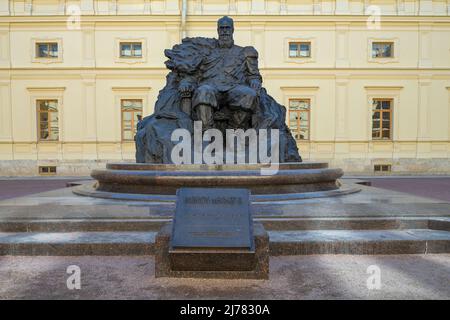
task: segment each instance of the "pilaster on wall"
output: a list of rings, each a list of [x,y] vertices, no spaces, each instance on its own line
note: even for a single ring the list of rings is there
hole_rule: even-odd
[[[95,58],[95,23],[83,23],[82,28],[82,39],[83,61],[83,67],[95,67],[96,63]]]
[[[447,100],[448,106],[448,124],[447,122],[448,128],[448,138],[449,144],[448,148],[449,156],[450,158],[450,86],[447,86],[446,88],[448,92],[448,102]]]
[[[173,23],[166,23],[167,37],[167,48],[171,48],[176,44],[181,42],[181,36],[182,38],[181,32],[181,28],[180,23],[175,22]]]
[[[118,12],[118,7],[117,0],[109,0],[109,14],[111,14],[116,15]]]
[[[432,23],[419,23],[419,63],[418,68],[432,68],[432,59],[431,55],[432,49],[432,39],[431,35],[432,29]]]
[[[83,100],[84,124],[83,128],[84,136],[84,141],[89,141],[89,142],[97,140],[97,134],[96,130],[97,126],[96,118],[97,120],[96,103],[96,80],[95,75],[87,74],[83,74],[81,75],[83,86]]]
[[[142,12],[146,15],[148,15],[152,13],[151,6],[151,0],[145,0],[144,5],[144,12]]]
[[[0,24],[0,68],[10,68],[10,42],[9,25],[7,24]]]
[[[12,119],[11,88],[11,83],[9,79],[0,79],[0,141],[4,142],[5,141],[12,141]]]
[[[5,0],[0,2],[0,16],[5,15],[10,15],[10,0]]]
[[[229,3],[229,13],[230,15],[234,15],[237,14],[237,0],[230,0]],[[197,0],[198,2],[202,0]]]
[[[349,66],[349,23],[336,23],[336,55],[335,60],[336,68],[348,68]]]
[[[419,2],[419,15],[432,15],[433,13],[433,1],[431,0],[418,0]]]
[[[265,24],[263,23],[253,23],[252,26],[252,42],[255,46],[259,53],[259,59],[258,57],[259,64],[259,68],[261,68],[265,67],[265,58],[264,60],[265,54]]]
[[[431,75],[421,75],[418,80],[418,132],[417,136],[418,140],[429,140],[430,136],[430,113],[429,108],[431,89]]]
[[[24,0],[21,2],[15,2],[8,0],[9,12],[10,15],[30,15],[31,13],[31,0]]]
[[[265,6],[265,0],[251,0],[251,14],[265,14],[266,9]]]
[[[350,14],[349,5],[349,0],[336,0],[335,14],[340,15],[345,15]]]
[[[288,0],[280,0],[280,14],[287,14],[288,12],[287,3],[286,1]]]
[[[24,3],[24,9],[23,14],[26,15],[32,15],[32,9],[33,5],[32,4],[32,0],[25,0]]]
[[[335,141],[343,140],[347,140],[347,134],[348,104],[348,93],[349,75],[337,75],[335,82],[335,119],[336,123],[335,128],[336,128],[335,135]]]
[[[322,14],[322,0],[313,0],[313,14],[317,15],[318,14]]]
[[[82,15],[94,15],[95,13],[94,4],[94,0],[80,0],[80,6]]]
[[[179,3],[180,5],[180,1],[176,0],[166,0],[165,2],[166,6],[165,9],[165,13],[170,15],[171,14],[180,14],[180,8]]]

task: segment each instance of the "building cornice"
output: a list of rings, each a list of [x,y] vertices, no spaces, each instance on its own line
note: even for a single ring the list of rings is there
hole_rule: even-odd
[[[367,16],[363,15],[295,15],[239,15],[233,16],[235,23],[249,23],[259,25],[264,25],[270,23],[279,23],[300,25],[304,23],[317,22],[335,22],[336,25],[345,27],[353,22],[357,22],[366,24],[367,20]],[[160,14],[156,15],[82,15],[82,19],[81,23],[114,23],[123,22],[136,24],[156,22],[170,25],[174,23],[181,23],[181,19],[180,15],[168,14]],[[418,24],[426,28],[441,23],[450,23],[450,16],[437,15],[435,16],[427,16],[385,15],[381,17],[383,23],[402,23],[406,22]],[[65,15],[57,15],[53,16],[45,15],[35,15],[31,16],[0,16],[0,24],[5,23],[33,23],[38,22],[42,24],[62,23],[66,24],[69,16]],[[218,18],[222,15],[189,15],[189,19],[188,24],[197,23],[216,23]]]

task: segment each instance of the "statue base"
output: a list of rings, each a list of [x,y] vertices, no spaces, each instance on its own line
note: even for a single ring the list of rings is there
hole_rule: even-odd
[[[357,192],[358,188],[343,187],[338,179],[344,174],[340,168],[328,168],[328,163],[322,162],[302,162],[300,163],[281,163],[277,166],[278,170],[269,176],[261,173],[270,166],[262,164],[190,165],[156,164],[124,163],[108,163],[105,170],[93,170],[91,176],[98,181],[92,185],[83,185],[74,189],[75,194],[102,198],[124,200],[153,201],[176,201],[176,190],[183,187],[198,188],[245,188],[251,190],[251,201],[276,201],[335,196]]]

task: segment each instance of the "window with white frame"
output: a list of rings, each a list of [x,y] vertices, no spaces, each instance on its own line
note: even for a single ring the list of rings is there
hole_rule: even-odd
[[[392,111],[393,99],[375,98],[377,99],[373,99],[372,106],[372,139],[379,140],[392,140]]]
[[[394,56],[394,43],[392,42],[372,42],[372,58],[393,58]]]
[[[120,45],[120,57],[123,58],[142,58],[142,42],[121,42]]]
[[[293,135],[296,140],[310,140],[310,115],[311,99],[305,99],[289,99],[289,127]]]
[[[121,99],[121,104],[122,126],[122,141],[133,141],[136,134],[137,129],[137,125],[142,116],[143,103],[142,99]]]
[[[311,42],[289,42],[289,57],[292,58],[310,58],[311,56]]]
[[[58,100],[54,99],[40,99],[36,100],[37,108],[38,134],[38,141],[59,141],[59,127],[58,104]]]
[[[35,53],[36,51],[36,58],[51,59],[57,59],[59,56],[58,47],[58,43],[56,42],[36,42]]]

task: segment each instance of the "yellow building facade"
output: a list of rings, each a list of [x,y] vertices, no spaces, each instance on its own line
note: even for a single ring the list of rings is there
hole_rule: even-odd
[[[288,109],[286,120],[297,139],[303,160],[329,161],[332,166],[340,166],[348,173],[390,172],[394,174],[415,173],[450,174],[450,0],[199,0],[0,0],[0,176],[49,174],[68,175],[87,175],[92,168],[103,167],[107,161],[134,161],[133,129],[138,114],[151,115],[159,91],[164,85],[167,72],[163,51],[177,43],[185,36],[216,37],[216,20],[223,15],[231,15],[235,21],[235,43],[239,45],[253,45],[259,52],[260,69],[268,92]]]

